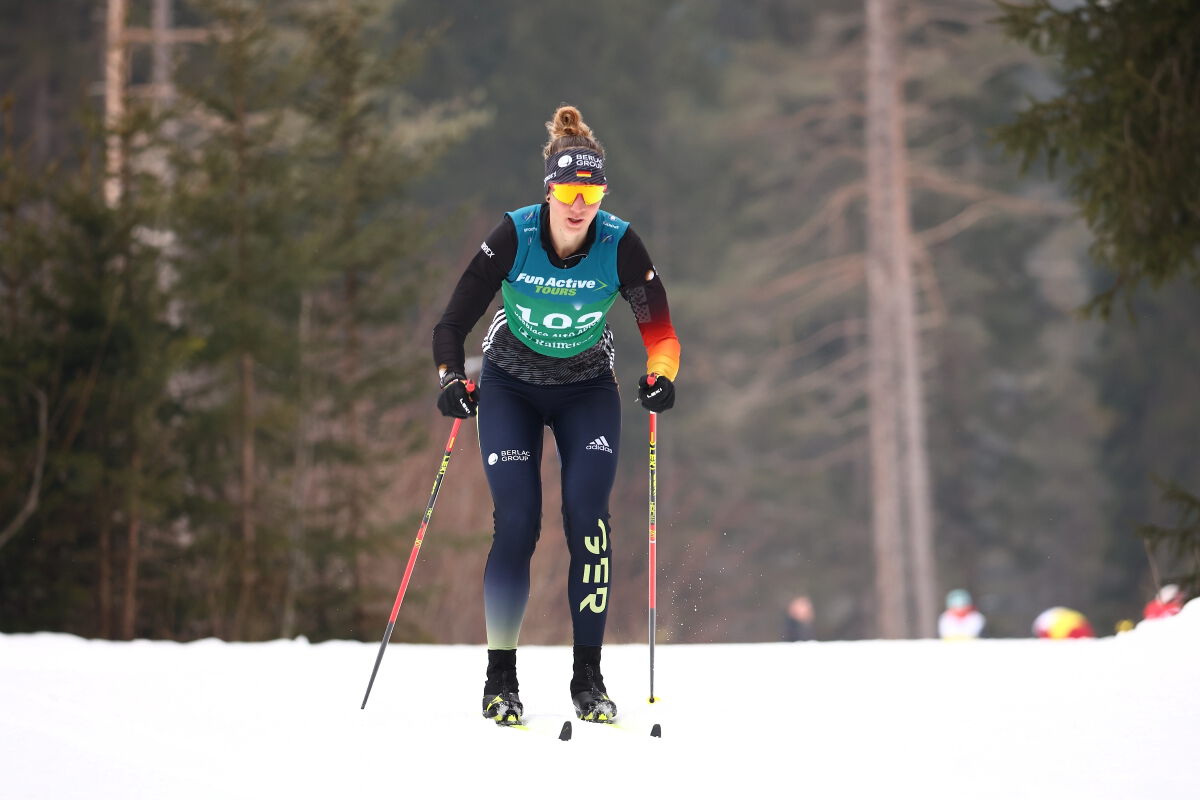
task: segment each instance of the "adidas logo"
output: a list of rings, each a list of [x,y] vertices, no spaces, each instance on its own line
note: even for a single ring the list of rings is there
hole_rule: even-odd
[[[594,450],[603,451],[611,454],[613,451],[605,436],[600,436],[589,443],[586,447],[587,450]]]

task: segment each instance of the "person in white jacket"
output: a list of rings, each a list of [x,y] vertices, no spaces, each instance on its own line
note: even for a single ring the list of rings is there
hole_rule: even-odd
[[[939,616],[938,625],[939,637],[944,640],[958,640],[975,639],[979,637],[985,625],[985,617],[973,606],[970,593],[963,589],[955,589],[948,593],[946,600],[946,610]]]

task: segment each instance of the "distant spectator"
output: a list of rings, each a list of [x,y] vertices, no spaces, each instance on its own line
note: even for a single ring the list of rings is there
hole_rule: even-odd
[[[1145,606],[1143,618],[1147,620],[1155,620],[1174,616],[1181,611],[1183,604],[1183,597],[1177,584],[1166,584],[1159,591],[1155,597]]]
[[[1092,627],[1084,615],[1073,609],[1062,607],[1052,607],[1040,613],[1033,623],[1033,633],[1037,638],[1060,639],[1093,638],[1094,634]]]
[[[975,639],[979,637],[986,623],[985,617],[973,605],[971,596],[967,590],[955,589],[948,593],[946,599],[946,608],[938,618],[938,633],[942,640],[960,640]]]
[[[814,613],[813,606],[808,596],[796,596],[789,603],[785,620],[784,641],[808,641],[815,638],[813,625]]]
[[[1122,619],[1117,622],[1114,627],[1115,633],[1119,634],[1126,633],[1135,629],[1135,622],[1130,619]]]

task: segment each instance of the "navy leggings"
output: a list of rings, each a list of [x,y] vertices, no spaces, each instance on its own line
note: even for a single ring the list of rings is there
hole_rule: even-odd
[[[478,427],[481,453],[494,504],[494,536],[484,575],[484,604],[489,649],[515,649],[529,596],[531,558],[540,535],[542,496],[540,469],[544,426],[553,430],[561,464],[562,512],[571,565],[567,583],[575,645],[598,646],[603,643],[610,581],[611,537],[608,502],[615,478],[621,417],[618,387],[611,376],[562,385],[535,385],[516,379],[485,358],[480,381]]]

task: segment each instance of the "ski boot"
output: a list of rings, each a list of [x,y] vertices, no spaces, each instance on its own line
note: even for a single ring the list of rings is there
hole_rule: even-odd
[[[575,646],[573,650],[573,677],[570,684],[573,704],[578,718],[585,721],[600,723],[611,723],[615,721],[617,710],[615,703],[609,698],[600,669],[600,646]]]
[[[521,724],[523,716],[523,707],[518,694],[519,687],[516,675],[516,650],[488,650],[488,664],[482,704],[482,712],[484,717],[504,726]]]

